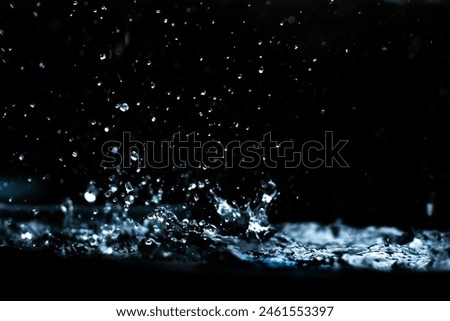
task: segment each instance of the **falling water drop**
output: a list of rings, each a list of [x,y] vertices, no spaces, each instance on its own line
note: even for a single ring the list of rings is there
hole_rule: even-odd
[[[125,204],[129,206],[130,205],[134,203],[134,196],[132,195],[127,195],[124,200]]]
[[[88,187],[84,195],[85,200],[89,203],[93,203],[95,202],[97,197],[98,191],[94,184],[91,182]]]
[[[119,111],[125,112],[129,110],[129,105],[126,103],[119,103],[117,104],[116,104],[115,108],[121,110]]]
[[[127,193],[129,193],[133,191],[134,189],[133,185],[129,182],[126,182],[125,185],[125,189]]]

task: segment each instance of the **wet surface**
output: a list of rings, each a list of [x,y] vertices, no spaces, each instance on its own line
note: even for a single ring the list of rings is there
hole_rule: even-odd
[[[86,208],[83,215],[75,209],[67,209],[67,203],[61,205],[55,215],[61,215],[60,225],[47,223],[41,219],[18,221],[12,219],[0,220],[0,227],[3,237],[0,244],[27,250],[48,250],[63,257],[70,256],[74,257],[107,256],[124,259],[138,259],[149,262],[192,263],[205,263],[225,261],[231,257],[236,260],[269,267],[315,267],[338,270],[345,267],[386,271],[398,269],[417,271],[450,271],[450,233],[427,230],[406,232],[392,227],[374,227],[354,228],[338,222],[328,225],[313,223],[288,223],[272,225],[267,221],[266,208],[269,204],[264,201],[254,209],[248,207],[245,211],[235,208],[219,197],[215,196],[217,210],[223,220],[216,226],[210,223],[189,218],[188,210],[182,206],[158,205],[132,212],[117,208],[108,213],[90,208],[93,212],[88,217]],[[38,210],[34,209],[35,216],[39,217]]]

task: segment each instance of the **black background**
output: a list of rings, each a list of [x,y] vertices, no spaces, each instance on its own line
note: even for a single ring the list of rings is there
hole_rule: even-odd
[[[83,194],[90,180],[103,189],[115,171],[100,169],[101,145],[109,139],[121,139],[123,131],[130,131],[135,139],[146,141],[170,138],[175,132],[189,133],[196,130],[202,140],[260,140],[268,130],[277,141],[293,139],[297,146],[311,139],[323,140],[324,131],[333,131],[336,138],[350,141],[343,154],[351,168],[288,169],[277,168],[198,170],[125,170],[117,180],[137,185],[146,174],[151,176],[152,187],[165,189],[164,202],[189,202],[195,215],[208,216],[215,212],[207,193],[197,190],[186,192],[188,184],[208,178],[211,186],[220,185],[222,196],[241,205],[254,198],[262,181],[275,180],[280,194],[269,212],[271,221],[308,221],[329,222],[339,219],[354,225],[384,224],[398,226],[410,231],[419,228],[449,229],[448,214],[450,205],[449,154],[450,6],[440,1],[404,1],[400,4],[377,1],[223,1],[100,1],[94,2],[0,1],[0,174],[3,181],[16,180],[16,189],[7,188],[0,191],[0,202],[12,197],[15,202],[58,203],[68,196],[78,203],[84,203]],[[395,271],[389,274],[361,270],[319,271],[258,270],[233,261],[219,269],[212,267],[159,267],[131,261],[111,261],[98,258],[59,258],[54,254],[27,252],[19,249],[1,248],[2,270],[14,284],[1,292],[8,299],[249,299],[333,299],[443,299],[449,295],[435,290],[448,282],[448,274]],[[131,108],[123,114],[114,105],[127,102]],[[435,203],[432,217],[426,215],[427,202]],[[143,202],[151,192],[142,190],[137,202]]]
[[[170,138],[176,132],[197,132],[199,139],[232,140],[259,139],[269,130],[277,141],[293,139],[298,146],[311,139],[323,140],[325,130],[333,131],[336,138],[350,140],[343,153],[351,168],[288,169],[280,168],[197,170],[129,170],[122,174],[122,180],[137,184],[145,174],[160,179],[166,202],[189,202],[194,195],[183,191],[189,183],[206,178],[222,187],[222,195],[242,205],[254,196],[262,181],[274,179],[280,194],[270,212],[271,221],[306,220],[329,222],[339,218],[354,225],[384,224],[410,228],[448,228],[449,192],[449,118],[449,6],[445,3],[421,1],[399,4],[376,1],[225,1],[119,1],[87,2],[13,1],[0,3],[1,141],[0,173],[5,177],[31,178],[41,187],[39,191],[24,198],[29,202],[59,202],[69,195],[75,202],[84,202],[82,195],[90,180],[104,187],[112,171],[100,169],[101,145],[108,139],[120,139],[123,131],[130,131],[134,139],[145,141]],[[200,215],[213,211],[207,195],[200,195],[200,201],[192,205],[194,212]],[[434,216],[426,216],[426,202],[434,202]],[[114,106],[124,101],[130,108],[125,114]],[[3,201],[11,195],[1,195]]]

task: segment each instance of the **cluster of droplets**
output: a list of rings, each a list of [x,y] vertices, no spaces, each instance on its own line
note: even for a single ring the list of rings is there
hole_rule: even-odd
[[[286,223],[274,228],[268,221],[267,208],[278,195],[274,181],[263,182],[254,200],[241,207],[219,196],[217,190],[208,189],[220,219],[218,224],[192,218],[187,205],[171,205],[155,202],[133,213],[134,204],[106,204],[95,207],[98,201],[90,202],[92,196],[87,197],[88,207],[80,207],[68,198],[58,207],[64,218],[58,223],[42,221],[36,213],[36,219],[21,221],[12,218],[0,221],[0,232],[3,236],[0,246],[10,246],[26,249],[47,249],[65,256],[70,255],[84,256],[101,255],[125,258],[135,257],[155,261],[205,263],[220,258],[223,253],[234,256],[238,260],[262,264],[273,267],[302,266],[318,266],[334,269],[347,266],[388,271],[395,267],[416,270],[450,270],[448,250],[450,242],[450,233],[427,231],[418,232],[412,237],[395,228],[380,227],[352,228],[338,222],[325,227],[315,223]],[[98,196],[100,192],[95,183],[90,181],[85,194]],[[125,181],[123,188],[130,193],[137,190]],[[92,217],[93,208],[101,208]]]
[[[174,205],[162,204],[162,189],[156,189],[145,204],[134,206],[134,196],[145,187],[151,190],[147,179],[145,184],[134,185],[127,180],[121,188],[116,177],[111,180],[106,189],[99,188],[95,181],[90,181],[83,195],[86,205],[75,204],[71,199],[67,199],[58,206],[58,213],[62,214],[62,220],[55,220],[51,223],[43,221],[38,217],[28,222],[3,221],[0,227],[8,243],[2,244],[37,249],[49,249],[63,255],[108,255],[124,257],[135,256],[155,259],[188,260],[203,261],[210,255],[211,247],[219,248],[244,241],[259,242],[267,236],[271,230],[266,211],[269,204],[277,194],[275,184],[271,181],[264,183],[255,200],[241,208],[219,196],[213,188],[206,190],[214,201],[215,208],[220,218],[218,225],[206,220],[199,220],[192,217],[188,205]],[[122,202],[112,202],[109,198],[113,197],[121,189]],[[199,186],[205,187],[205,183],[200,181],[189,185],[188,192]],[[108,201],[102,204],[99,197],[103,193]]]

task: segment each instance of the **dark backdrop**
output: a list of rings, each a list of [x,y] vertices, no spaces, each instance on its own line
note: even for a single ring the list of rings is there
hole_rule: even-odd
[[[133,169],[122,172],[121,179],[136,184],[146,175],[150,175],[152,183],[166,191],[164,202],[189,202],[197,216],[213,211],[208,195],[198,189],[199,202],[192,202],[195,193],[183,190],[192,182],[206,179],[221,186],[223,195],[241,205],[254,197],[262,181],[275,180],[280,194],[269,212],[272,221],[300,220],[333,221],[339,218],[350,224],[385,224],[411,228],[448,228],[447,218],[450,204],[449,130],[450,32],[449,5],[440,2],[416,1],[400,4],[377,1],[205,1],[104,1],[96,2],[0,1],[0,136],[1,142],[0,173],[4,182],[11,178],[26,182],[14,196],[16,201],[39,202],[60,202],[67,196],[78,202],[84,202],[82,195],[91,180],[104,187],[114,171],[100,168],[101,146],[107,140],[120,139],[124,131],[130,131],[134,139],[145,141],[167,139],[177,132],[197,132],[200,140],[260,140],[267,131],[278,141],[292,139],[298,146],[311,139],[323,140],[324,131],[333,131],[336,138],[350,141],[342,152],[350,168],[289,169],[260,167],[254,170],[234,169],[153,170],[148,168],[138,173]],[[123,113],[114,106],[124,101],[131,107]],[[433,216],[427,216],[426,203],[433,203]],[[29,183],[37,189],[26,195]],[[4,202],[11,196],[5,192],[0,196]]]

